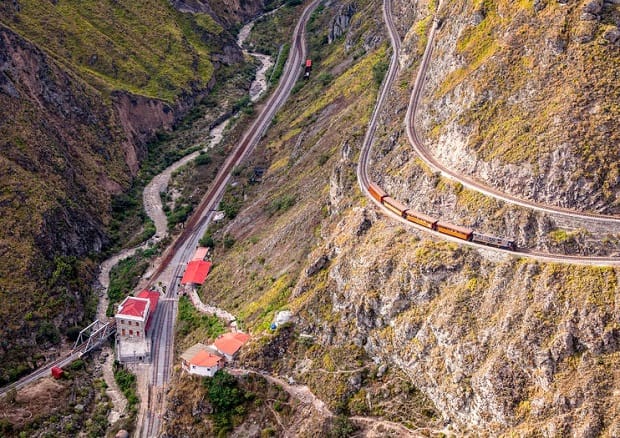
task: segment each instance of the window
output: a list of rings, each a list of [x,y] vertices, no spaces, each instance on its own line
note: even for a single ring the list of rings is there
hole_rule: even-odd
[[[132,336],[133,336],[133,330],[129,330],[129,335]]]
[[[125,336],[125,330],[123,327],[121,335],[124,336]]]
[[[136,336],[140,337],[138,336],[140,336],[140,332],[138,330],[136,333]]]

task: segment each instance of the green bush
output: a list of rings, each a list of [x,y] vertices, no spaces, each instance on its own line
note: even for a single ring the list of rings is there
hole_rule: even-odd
[[[329,436],[331,438],[345,438],[351,436],[357,429],[347,416],[343,415],[339,415],[335,420],[330,431]]]
[[[229,249],[234,245],[235,241],[235,240],[231,235],[227,234],[224,237],[223,244],[226,249]]]
[[[323,72],[317,76],[317,81],[321,83],[324,86],[328,85],[333,79],[333,75],[330,75],[332,74],[325,72]]]
[[[190,214],[193,210],[193,205],[189,204],[182,204],[175,206],[175,208],[168,216],[168,229],[172,228],[178,224],[186,221]]]
[[[223,200],[220,203],[220,208],[228,219],[234,219],[237,215],[241,207],[241,200],[234,196],[225,196]]]
[[[199,241],[199,245],[201,246],[210,248],[214,248],[215,244],[214,240],[210,231],[211,230],[207,230],[203,236]]]
[[[74,371],[77,371],[82,369],[85,368],[85,362],[81,359],[77,359],[70,364],[70,369]]]
[[[206,153],[202,152],[198,155],[199,156],[195,158],[194,163],[199,166],[202,165],[207,165],[211,163],[212,159],[210,155]]]
[[[216,413],[229,413],[236,407],[240,405],[244,402],[244,392],[238,387],[238,383],[235,377],[220,369],[208,383],[208,390],[207,394],[210,402],[214,408]]]
[[[389,66],[387,62],[382,60],[382,61],[377,62],[373,67],[373,79],[376,85],[380,86],[384,78],[386,73]]]
[[[267,207],[267,212],[272,215],[276,213],[281,211],[283,212],[291,208],[296,203],[296,199],[295,195],[289,194],[284,194],[270,203]]]

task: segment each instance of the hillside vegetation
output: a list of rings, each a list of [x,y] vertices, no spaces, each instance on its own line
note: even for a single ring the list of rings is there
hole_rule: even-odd
[[[150,154],[147,165],[159,168],[194,145],[188,139],[167,149],[158,142],[148,150],[147,144],[158,132],[160,140],[167,137],[160,132],[172,129],[187,113],[189,125],[207,111],[214,113],[202,123],[210,124],[225,111],[208,101],[191,112],[217,82],[226,80],[246,82],[247,68],[236,69],[244,60],[230,33],[208,15],[179,13],[165,0],[141,2],[92,1],[0,2],[0,141],[0,300],[0,316],[5,323],[0,331],[0,384],[14,379],[58,353],[52,349],[93,315],[96,298],[90,291],[100,253],[121,237],[134,242],[150,234],[125,229],[123,213],[139,204],[129,196],[118,196],[130,188],[144,158]],[[118,214],[112,231],[111,222],[113,212]],[[145,169],[139,183],[152,173]]]
[[[236,206],[234,213],[212,228],[208,243],[215,246],[213,271],[201,292],[204,301],[217,304],[234,314],[254,338],[242,356],[242,363],[307,385],[337,414],[371,416],[399,422],[421,433],[494,436],[614,436],[619,434],[617,364],[620,336],[617,325],[618,269],[562,265],[480,251],[436,238],[384,217],[358,191],[355,171],[359,149],[387,55],[377,2],[358,2],[342,35],[329,45],[327,36],[336,22],[343,23],[351,2],[326,5],[316,11],[309,26],[310,56],[315,62],[310,81],[300,83],[257,149],[239,170],[223,204]],[[490,142],[486,152],[468,146],[473,121],[461,115],[478,108],[467,104],[481,100],[497,106],[496,119],[480,108],[479,116],[499,124],[512,108],[513,118],[521,114],[515,102],[526,105],[525,92],[546,93],[547,84],[525,70],[512,76],[501,70],[522,68],[504,54],[524,46],[546,50],[536,35],[548,30],[543,20],[526,33],[523,19],[560,11],[578,18],[582,7],[545,2],[449,2],[438,40],[422,116],[430,140],[458,138],[442,147],[448,152],[462,147],[459,158],[465,164],[487,158],[507,174],[494,185],[523,188],[530,180],[511,165],[527,169],[532,157],[545,154],[544,140],[553,143],[554,122],[569,106],[553,114],[526,113],[540,119],[540,143],[517,158],[495,150]],[[398,198],[435,215],[517,235],[520,242],[546,247],[550,240],[569,241],[573,231],[548,231],[553,225],[549,218],[475,194],[432,173],[412,152],[402,126],[425,35],[436,2],[395,2],[399,27],[408,29],[402,71],[381,115],[371,172],[375,179]],[[613,73],[603,57],[593,59],[591,68],[607,75],[593,86],[591,96],[613,103],[608,85]],[[613,60],[603,18],[591,42],[571,41],[575,51],[602,50]],[[615,200],[601,196],[593,184],[586,199],[599,210],[613,211]],[[548,68],[564,65],[566,79],[580,83],[584,66],[552,61]],[[278,310],[292,310],[292,322],[273,331],[268,328]],[[579,163],[584,156],[569,147],[552,167],[556,173],[563,163]],[[515,30],[513,37],[524,40],[521,45],[494,40],[503,27]],[[595,120],[575,119],[576,129],[609,120],[594,113]],[[562,205],[565,192],[555,188],[545,195]],[[614,157],[615,146],[601,134],[601,147]],[[254,166],[267,169],[259,183],[254,178]],[[580,23],[569,21],[569,32],[577,32]],[[519,125],[515,123],[497,131],[503,134]],[[559,82],[549,84],[560,96]]]
[[[210,57],[211,47],[218,47],[218,42],[215,38],[225,30],[208,15],[182,14],[173,9],[169,2],[158,0],[116,2],[111,0],[97,1],[64,0],[56,2],[20,1],[18,10],[14,9],[10,2],[4,2],[0,8],[1,22],[22,35],[54,57],[57,61],[74,69],[89,83],[109,91],[121,89],[148,96],[171,101],[180,94],[205,89],[213,74],[213,65]]]

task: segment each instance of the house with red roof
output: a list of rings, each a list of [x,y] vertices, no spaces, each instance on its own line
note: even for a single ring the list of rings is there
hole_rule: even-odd
[[[181,355],[182,365],[182,369],[189,373],[202,376],[213,377],[216,372],[225,366],[225,359],[209,347],[203,344],[198,343],[188,349]]]
[[[233,361],[241,348],[250,338],[250,335],[240,332],[234,332],[236,333],[229,332],[217,337],[213,345],[217,351],[225,357],[227,361]]]
[[[181,285],[202,285],[205,281],[210,271],[212,265],[210,261],[196,260],[191,260],[188,264],[184,274],[181,281]]]
[[[150,336],[152,328],[151,323],[152,317],[156,310],[159,298],[159,292],[146,290],[142,290],[137,296],[130,296],[121,302],[115,315],[116,327],[117,359],[122,362],[132,362],[150,360]]]
[[[197,247],[195,252],[192,258],[192,260],[198,260],[205,261],[209,253],[209,248],[207,247]]]

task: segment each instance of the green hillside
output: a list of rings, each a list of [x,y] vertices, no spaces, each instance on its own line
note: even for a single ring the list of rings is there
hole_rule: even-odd
[[[208,15],[198,15],[182,14],[173,9],[168,2],[159,0],[132,1],[92,0],[86,1],[68,0],[55,2],[19,1],[19,11],[15,10],[11,2],[4,2],[0,7],[0,21],[50,54],[60,62],[75,69],[89,82],[108,89],[122,89],[147,96],[170,100],[181,93],[204,88],[213,75],[213,66],[210,60],[209,36],[217,36],[224,30]]]

